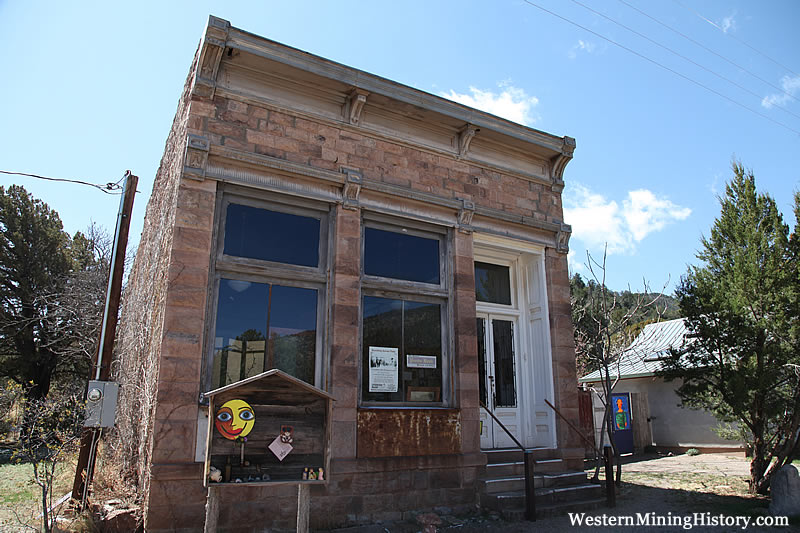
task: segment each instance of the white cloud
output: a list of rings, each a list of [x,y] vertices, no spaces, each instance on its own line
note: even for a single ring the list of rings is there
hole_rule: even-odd
[[[784,92],[772,94],[767,96],[762,100],[761,105],[766,108],[769,109],[776,105],[780,106],[789,102],[800,89],[800,76],[793,77],[786,75],[781,79],[781,85]]]
[[[577,52],[584,51],[589,54],[594,53],[597,49],[597,45],[591,42],[582,40],[578,40],[578,41],[570,50],[567,55],[571,59],[575,59],[577,56]]]
[[[728,31],[735,31],[737,28],[737,24],[735,18],[737,14],[737,10],[734,10],[733,13],[728,16],[723,18],[720,24],[721,29],[724,33],[728,33]]]
[[[469,94],[460,94],[451,89],[449,92],[440,92],[439,95],[462,104],[479,109],[503,118],[522,124],[532,126],[537,120],[532,110],[539,102],[538,98],[528,95],[524,89],[515,87],[506,82],[502,82],[498,84],[499,93],[491,90],[484,90],[469,86]]]
[[[564,219],[573,227],[573,238],[581,241],[589,248],[600,248],[607,244],[609,254],[630,253],[635,250],[636,244],[652,233],[660,230],[670,223],[685,219],[691,214],[691,210],[677,205],[665,198],[659,198],[648,189],[630,190],[621,204],[596,193],[581,185],[571,185],[565,192]]]
[[[691,214],[691,209],[679,206],[666,199],[658,199],[651,191],[644,189],[628,192],[628,197],[624,203],[624,217],[630,232],[636,242],[643,240],[650,233],[661,230],[671,221],[684,220]]]

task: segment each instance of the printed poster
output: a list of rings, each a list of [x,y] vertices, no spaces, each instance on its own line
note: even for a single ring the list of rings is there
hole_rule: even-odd
[[[399,358],[397,348],[381,347],[370,346],[369,349],[369,392],[397,392],[398,388]]]

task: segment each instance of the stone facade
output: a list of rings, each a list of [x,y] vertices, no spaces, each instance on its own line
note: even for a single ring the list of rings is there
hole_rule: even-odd
[[[477,482],[487,458],[481,453],[473,237],[480,232],[537,246],[542,249],[553,378],[552,401],[566,417],[577,422],[578,412],[566,252],[570,228],[562,221],[562,174],[575,146],[573,139],[554,137],[283,46],[231,27],[227,22],[211,17],[184,94],[148,210],[146,225],[127,292],[133,295],[123,311],[121,345],[134,349],[123,365],[122,385],[141,361],[156,361],[149,378],[153,407],[130,413],[127,423],[144,419],[148,432],[138,448],[146,530],[199,531],[204,523],[203,463],[197,461],[204,407],[197,400],[208,384],[209,336],[214,310],[214,284],[221,202],[230,186],[328,204],[329,237],[321,387],[336,397],[332,421],[332,462],[328,485],[311,487],[312,528],[401,518],[410,512],[446,506],[458,511],[473,509],[477,502]],[[420,437],[448,443],[446,449],[423,455],[364,456],[371,410],[360,402],[361,363],[362,221],[367,212],[441,227],[446,236],[449,279],[444,282],[450,342],[445,404],[449,422]],[[293,528],[297,489],[292,484],[270,487],[236,487],[222,492],[219,523],[227,531]],[[584,449],[565,424],[557,421],[555,454],[578,465]],[[385,423],[407,424],[421,410],[400,406],[395,410],[380,410]],[[136,302],[147,304],[147,324],[142,321]],[[129,341],[137,335],[147,342]]]

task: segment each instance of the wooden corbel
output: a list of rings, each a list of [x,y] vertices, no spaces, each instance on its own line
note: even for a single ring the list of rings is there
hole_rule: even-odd
[[[216,88],[216,79],[223,52],[226,46],[230,25],[228,21],[210,15],[207,25],[198,61],[198,65],[191,94],[197,96],[213,98]]]
[[[571,225],[566,224],[562,222],[556,236],[556,250],[557,252],[565,254],[569,252],[569,242],[571,235]]]
[[[361,115],[369,93],[361,89],[355,88],[350,94],[348,102],[349,102],[349,123],[353,125],[359,125]]]
[[[457,137],[458,147],[458,157],[464,157],[468,152],[471,141],[476,134],[480,129],[470,124],[466,124],[459,132]]]
[[[200,135],[188,134],[184,160],[183,175],[190,178],[201,181],[205,179],[207,162],[210,146],[209,139]]]
[[[557,192],[561,192],[564,188],[563,173],[568,162],[572,159],[576,144],[575,138],[564,136],[563,140],[561,153],[551,159],[551,189]]]
[[[356,170],[342,167],[341,171],[346,175],[342,196],[343,200],[342,205],[344,209],[355,210],[359,210],[359,196],[363,180],[362,173]]]
[[[458,231],[462,233],[469,234],[473,231],[471,226],[475,210],[475,203],[466,199],[461,199],[462,205],[458,213]]]

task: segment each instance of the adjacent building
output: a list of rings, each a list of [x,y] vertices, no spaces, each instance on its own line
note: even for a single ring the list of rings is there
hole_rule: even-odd
[[[202,394],[274,368],[317,387],[333,397],[328,482],[311,487],[312,528],[400,518],[410,511],[447,507],[455,512],[476,508],[490,450],[516,447],[508,432],[540,458],[580,470],[584,445],[545,400],[553,404],[564,418],[578,424],[578,407],[567,266],[570,226],[562,220],[563,173],[575,150],[575,140],[535,130],[232,27],[228,22],[211,16],[184,90],[155,182],[123,309],[117,373],[124,391],[119,434],[141,493],[147,531],[202,529],[206,496],[203,467],[208,410]],[[222,493],[219,524],[227,530],[293,527],[297,488],[289,485],[232,487]],[[480,406],[492,410],[507,431]]]
[[[646,325],[610,368],[611,380],[617,382],[611,394],[622,396],[625,403],[626,411],[631,418],[633,447],[636,452],[652,449],[667,452],[684,452],[693,447],[706,453],[713,452],[744,454],[744,444],[740,441],[726,440],[714,430],[723,424],[708,410],[683,408],[676,391],[681,381],[667,381],[659,375],[663,360],[670,354],[670,350],[681,350],[688,340],[685,320],[680,318]],[[599,370],[581,377],[579,381],[583,386],[592,390],[594,421],[597,442],[600,442],[604,414],[602,376]]]

